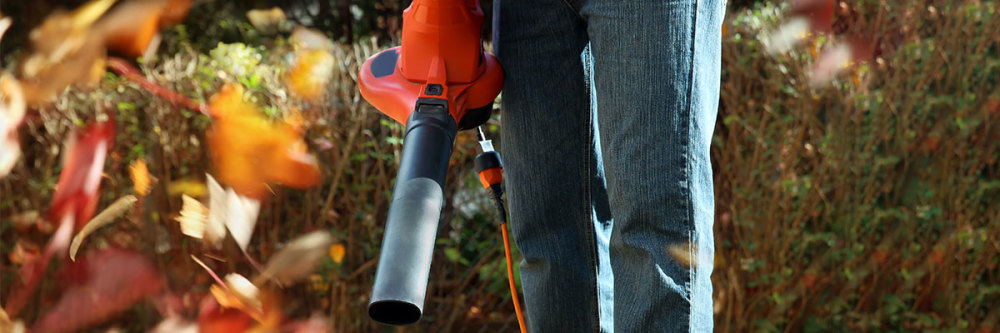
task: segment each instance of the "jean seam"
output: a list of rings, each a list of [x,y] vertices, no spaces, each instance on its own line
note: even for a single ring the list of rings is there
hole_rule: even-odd
[[[686,115],[688,119],[685,128],[686,132],[683,137],[685,141],[684,148],[686,157],[685,160],[685,168],[684,172],[686,189],[685,193],[686,197],[684,201],[686,214],[685,218],[688,229],[688,244],[689,256],[696,260],[694,249],[698,246],[694,244],[697,239],[697,232],[694,220],[693,212],[694,206],[692,194],[692,173],[693,171],[691,151],[691,134],[694,120],[693,111],[695,84],[694,85],[695,75],[695,51],[696,43],[699,0],[693,1],[692,20],[690,36],[691,36],[689,63],[691,67],[688,80],[687,107]],[[688,332],[693,328],[693,321],[694,316],[693,311],[695,299],[694,291],[694,287],[696,276],[696,266],[690,264],[689,268],[689,281],[687,281],[689,306],[688,309]]]
[[[591,167],[591,161],[593,158],[593,142],[594,138],[593,121],[593,115],[589,113],[593,112],[592,104],[588,109],[587,125],[588,127],[588,139],[589,143],[586,149],[585,155],[586,175],[586,203],[588,219],[587,230],[589,230],[591,250],[591,261],[594,268],[593,275],[593,294],[595,302],[594,307],[594,314],[597,319],[594,323],[594,332],[600,333],[600,295],[599,276],[598,272],[599,268],[599,257],[594,229],[596,225],[593,214],[593,208],[592,187],[593,183]],[[590,93],[589,88],[592,78],[588,78],[588,104],[589,106]],[[592,76],[594,73],[588,73]]]

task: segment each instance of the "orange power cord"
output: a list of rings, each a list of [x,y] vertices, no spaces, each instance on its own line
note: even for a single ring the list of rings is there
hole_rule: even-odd
[[[527,332],[518,296],[514,275],[511,250],[506,222],[501,224],[502,235],[508,276],[508,280],[512,298],[519,327],[521,333],[525,333]]]

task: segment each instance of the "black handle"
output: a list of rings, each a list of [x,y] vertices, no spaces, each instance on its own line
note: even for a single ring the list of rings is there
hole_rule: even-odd
[[[444,201],[443,189],[449,160],[457,131],[457,123],[449,113],[446,101],[438,99],[419,99],[415,110],[408,119],[398,173],[386,224],[385,233],[368,311],[370,317],[379,322],[395,325],[411,324],[420,319],[425,298],[437,228]]]

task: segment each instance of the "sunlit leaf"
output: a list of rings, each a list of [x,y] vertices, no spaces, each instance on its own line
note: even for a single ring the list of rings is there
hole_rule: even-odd
[[[199,239],[203,239],[208,218],[209,210],[197,200],[187,195],[182,195],[182,200],[183,204],[179,216],[174,219],[180,224],[181,232],[188,236]]]
[[[312,272],[317,262],[328,254],[333,239],[327,231],[314,231],[292,241],[269,260],[264,270],[254,281],[258,285],[264,280],[273,280],[283,285],[288,285],[306,277]]]
[[[345,246],[341,243],[337,243],[330,246],[329,251],[329,255],[332,260],[336,263],[341,263],[346,253]]]
[[[77,252],[84,239],[94,231],[110,223],[130,210],[138,200],[134,195],[126,195],[113,203],[87,223],[74,238],[70,246],[70,259],[74,261]]]
[[[283,10],[278,7],[273,7],[269,9],[254,9],[247,12],[246,15],[252,26],[261,33],[267,35],[274,34],[284,29],[288,24],[286,16]]]
[[[0,75],[0,178],[6,176],[14,166],[19,158],[21,153],[20,146],[18,140],[18,133],[17,129],[21,123],[25,114],[26,104],[23,91],[20,85],[17,81],[6,75]],[[4,18],[4,20],[9,20],[9,18]]]
[[[26,103],[33,105],[48,102],[55,94],[60,92],[67,86],[72,84],[89,85],[95,84],[103,73],[104,55],[103,37],[93,33],[91,27],[115,1],[111,0],[94,0],[70,12],[56,12],[45,19],[42,24],[32,30],[29,35],[32,51],[21,63],[19,74],[25,93]]]
[[[129,167],[130,177],[133,183],[133,187],[136,193],[141,196],[148,194],[152,181],[145,161],[140,159],[133,162]]]
[[[230,273],[225,278],[225,286],[213,285],[209,288],[211,293],[216,300],[222,307],[231,308],[236,308],[246,312],[259,321],[263,313],[263,305],[260,298],[261,293],[258,287],[253,284],[247,279],[240,274]]]
[[[230,186],[239,194],[256,199],[261,199],[269,193],[267,183],[278,183],[297,188],[303,188],[315,185],[319,180],[319,172],[316,159],[307,152],[305,143],[301,138],[301,133],[288,124],[272,122],[264,118],[261,112],[253,105],[243,100],[243,87],[236,84],[227,84],[211,99],[210,107],[215,118],[208,134],[208,142],[212,152],[212,159],[218,171],[216,174],[221,182]]]
[[[54,307],[33,325],[32,332],[64,332],[79,331],[102,322],[127,309],[133,304],[160,291],[163,285],[160,275],[152,264],[142,255],[115,249],[107,249],[84,257],[78,262],[67,267],[66,273],[79,282],[68,287]]]
[[[260,208],[260,202],[254,199],[242,196],[231,189],[227,190],[227,200],[225,224],[230,233],[241,249],[241,250],[246,251],[253,233]]]
[[[225,221],[227,220],[228,208],[228,201],[226,192],[218,182],[210,175],[206,175],[206,182],[209,194],[209,208],[207,224],[205,226],[205,239],[208,243],[216,246],[220,246],[222,241],[225,237],[226,233]]]
[[[150,47],[155,47],[154,43],[160,26],[159,20],[167,4],[166,0],[146,0],[144,1],[131,1],[123,3],[110,12],[95,25],[95,32],[103,38],[103,42],[109,49],[125,55],[136,57],[144,55]]]
[[[49,213],[50,221],[62,221],[64,216],[72,215],[77,229],[83,226],[95,213],[98,197],[98,192],[101,182],[101,176],[107,154],[112,145],[114,134],[114,125],[112,121],[104,121],[90,124],[80,131],[71,134],[64,145],[62,168]]]
[[[330,51],[330,44],[326,36],[319,32],[302,27],[297,27],[293,33],[291,40],[294,47],[293,63],[285,75],[286,84],[291,94],[296,97],[308,100],[320,99],[328,86],[334,72],[334,58]]]

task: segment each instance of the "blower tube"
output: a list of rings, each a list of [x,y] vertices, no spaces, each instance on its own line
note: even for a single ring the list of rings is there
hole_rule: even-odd
[[[419,320],[422,314],[432,257],[440,215],[444,202],[443,187],[449,160],[457,131],[457,123],[448,111],[447,101],[440,99],[421,98],[408,119],[398,173],[386,224],[384,237],[368,310],[369,316],[379,322],[395,325],[411,324]]]

